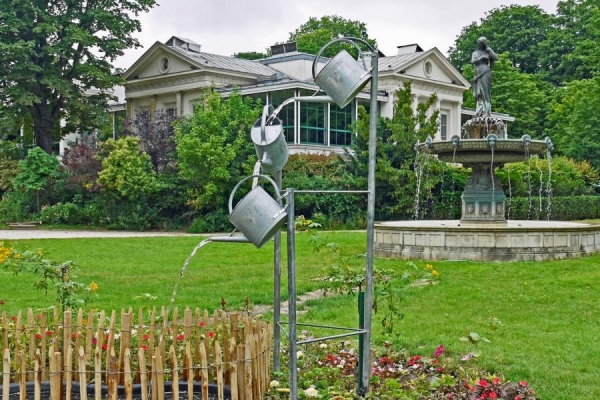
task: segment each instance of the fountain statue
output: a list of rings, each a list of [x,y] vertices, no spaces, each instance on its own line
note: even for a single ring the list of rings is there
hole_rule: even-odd
[[[418,151],[436,155],[440,161],[462,164],[472,170],[461,197],[461,219],[457,221],[396,221],[380,222],[375,225],[375,255],[397,258],[495,260],[533,260],[566,258],[600,251],[600,225],[551,221],[508,221],[505,216],[505,193],[494,171],[508,163],[527,161],[531,155],[549,155],[554,146],[548,136],[543,140],[533,140],[528,134],[516,139],[507,138],[505,122],[492,116],[491,105],[492,67],[498,56],[489,47],[486,39],[482,37],[477,40],[478,49],[471,56],[476,71],[473,83],[473,95],[477,105],[475,115],[463,125],[461,135],[454,135],[448,140],[435,140],[429,137],[422,143],[417,143],[415,147]]]

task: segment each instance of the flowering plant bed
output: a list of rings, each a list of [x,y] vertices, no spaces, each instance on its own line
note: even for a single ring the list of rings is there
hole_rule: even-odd
[[[17,385],[20,397],[24,399],[29,387],[34,386],[34,398],[41,398],[42,382],[48,382],[50,399],[78,397],[84,399],[88,397],[98,398],[115,398],[120,391],[124,397],[132,396],[134,388],[139,391],[139,399],[164,399],[165,387],[171,390],[171,398],[179,399],[179,386],[184,385],[187,398],[194,398],[194,391],[204,399],[209,399],[209,381],[214,383],[212,393],[218,398],[244,399],[249,398],[260,398],[267,388],[269,380],[269,365],[272,329],[269,324],[250,316],[215,312],[211,315],[206,311],[186,309],[181,319],[176,308],[170,316],[164,308],[159,312],[153,310],[147,317],[140,308],[136,322],[132,311],[122,311],[118,322],[115,310],[109,316],[103,311],[91,311],[86,314],[80,309],[74,317],[69,309],[62,314],[56,310],[35,315],[32,310],[12,316],[3,313],[0,319],[0,336],[2,340],[3,378],[0,388],[0,399],[7,400]],[[180,383],[177,385],[167,384],[168,381]]]
[[[428,356],[420,355],[410,355],[402,351],[394,351],[388,343],[381,349],[374,351],[372,361],[372,377],[370,383],[370,392],[366,397],[376,399],[421,399],[468,400],[491,399],[536,400],[534,391],[524,380],[518,383],[507,381],[501,377],[492,375],[479,370],[472,363],[472,359],[452,355],[443,346],[439,346],[434,353]],[[305,399],[314,398],[343,400],[356,398],[358,354],[351,341],[334,341],[305,345],[298,353],[298,389],[299,397]],[[284,399],[288,397],[287,371],[282,371],[280,380],[271,381],[265,399]],[[287,353],[282,360],[284,370],[287,363]]]

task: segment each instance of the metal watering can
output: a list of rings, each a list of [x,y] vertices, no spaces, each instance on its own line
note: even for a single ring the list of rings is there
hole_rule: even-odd
[[[264,171],[272,173],[276,172],[282,169],[288,159],[289,154],[281,120],[274,116],[267,118],[268,111],[273,111],[273,107],[269,105],[264,107],[262,117],[256,121],[251,130],[251,138],[254,144],[258,159],[262,163],[261,167]]]
[[[372,77],[371,73],[367,70],[365,66],[356,61],[347,51],[342,50],[325,65],[317,75],[316,70],[317,61],[323,48],[315,58],[313,65],[313,78],[315,82],[325,93],[331,97],[340,108],[344,108],[364,87]]]
[[[230,196],[229,201],[230,222],[252,243],[259,249],[278,231],[285,222],[287,217],[287,213],[284,207],[280,205],[281,197],[279,194],[279,189],[274,181],[266,175],[256,174],[244,178],[235,186]],[[277,194],[277,200],[273,199],[262,187],[258,186],[254,187],[251,191],[238,202],[234,209],[232,206],[235,193],[244,182],[249,179],[259,177],[267,179],[273,186]]]

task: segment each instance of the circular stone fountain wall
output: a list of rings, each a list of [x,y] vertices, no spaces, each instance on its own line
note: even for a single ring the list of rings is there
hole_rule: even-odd
[[[400,221],[380,222],[375,224],[374,254],[378,257],[410,259],[439,260],[445,259],[487,261],[536,261],[571,258],[592,254],[600,251],[600,225],[553,221],[509,221],[504,225],[461,224],[458,220],[439,221]]]

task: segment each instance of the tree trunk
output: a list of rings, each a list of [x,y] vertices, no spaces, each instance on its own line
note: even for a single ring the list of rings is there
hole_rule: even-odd
[[[53,129],[55,122],[51,116],[47,104],[43,103],[39,103],[34,105],[32,114],[33,118],[33,125],[35,144],[47,153],[52,155],[53,151],[53,144],[54,140]]]

